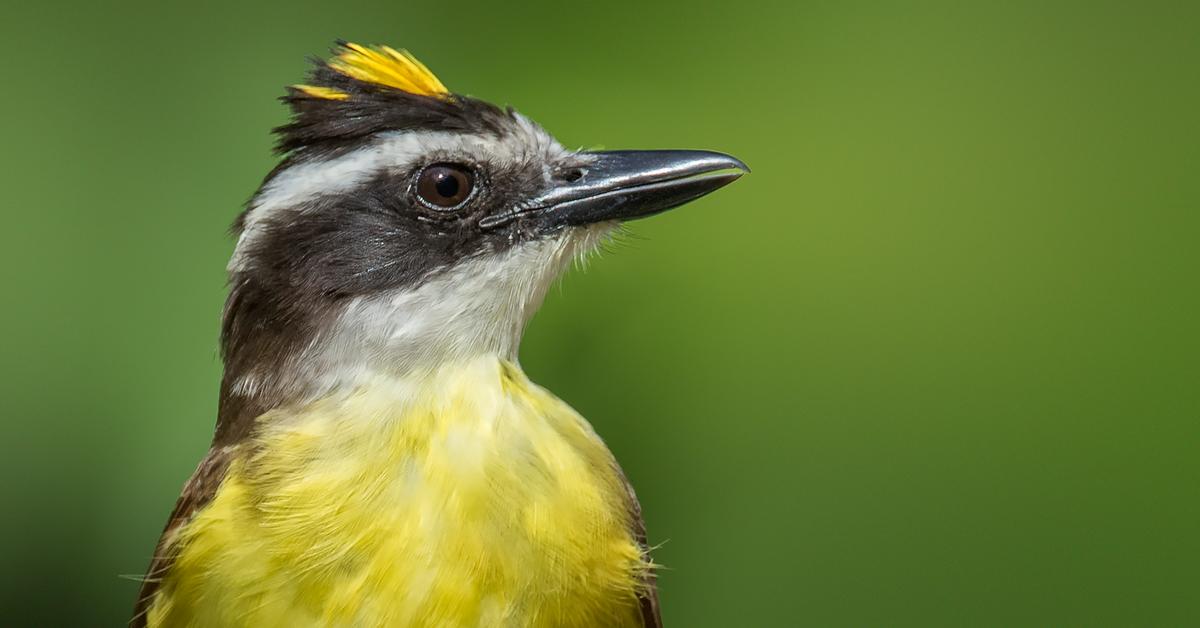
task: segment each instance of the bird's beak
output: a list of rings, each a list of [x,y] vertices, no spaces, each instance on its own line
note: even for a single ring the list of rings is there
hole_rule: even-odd
[[[730,183],[750,170],[743,162],[731,156],[710,151],[670,150],[614,151],[581,153],[586,164],[519,209],[485,218],[479,225],[484,228],[499,226],[519,217],[530,217],[539,230],[549,232],[566,227],[616,220],[630,220],[648,216],[683,205]]]

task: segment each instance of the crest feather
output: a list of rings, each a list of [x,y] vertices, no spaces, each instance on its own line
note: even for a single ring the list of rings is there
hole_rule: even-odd
[[[308,85],[298,84],[291,87],[306,95],[311,97],[329,100],[345,100],[349,98],[349,94],[340,90],[334,88]]]
[[[483,101],[450,92],[432,72],[407,52],[386,46],[367,46],[338,40],[333,50],[333,56],[327,60],[313,59],[314,66],[304,83],[292,85],[281,99],[292,108],[292,119],[275,130],[278,137],[277,149],[284,154],[320,146],[335,147],[357,142],[378,132],[415,129],[500,134],[514,123],[512,114]]]
[[[360,82],[387,87],[422,96],[440,97],[450,95],[449,91],[427,67],[405,50],[397,50],[387,46],[368,46],[347,42],[340,42],[337,56],[327,62],[329,68],[342,75]],[[299,90],[311,96],[328,99],[344,99],[345,95],[338,90],[328,90],[314,89],[308,86],[296,86]]]

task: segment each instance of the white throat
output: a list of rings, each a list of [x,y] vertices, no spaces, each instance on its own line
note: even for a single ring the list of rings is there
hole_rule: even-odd
[[[516,363],[522,334],[554,282],[575,259],[592,251],[613,228],[609,223],[564,231],[557,236],[515,246],[506,251],[470,259],[411,288],[350,299],[335,320],[292,360],[288,372],[279,374],[290,381],[275,382],[293,390],[301,399],[314,399],[338,391],[349,391],[382,377],[399,378],[430,373],[449,364],[466,363],[487,355]],[[267,382],[258,381],[259,374],[249,374],[236,384],[237,393],[251,393]]]

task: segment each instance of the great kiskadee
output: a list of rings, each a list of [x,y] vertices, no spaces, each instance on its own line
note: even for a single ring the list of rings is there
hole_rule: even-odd
[[[429,70],[404,51],[339,42],[332,59],[317,63],[307,82],[288,89],[292,120],[276,130],[282,161],[266,178],[236,222],[237,244],[228,268],[230,285],[221,338],[224,368],[212,448],[186,484],[159,542],[135,608],[134,626],[660,626],[654,574],[638,503],[616,462],[590,424],[559,399],[529,381],[516,361],[522,332],[550,286],[575,257],[592,250],[621,222],[679,206],[731,182],[748,170],[734,157],[707,151],[570,151],[535,123],[515,111],[449,92]]]

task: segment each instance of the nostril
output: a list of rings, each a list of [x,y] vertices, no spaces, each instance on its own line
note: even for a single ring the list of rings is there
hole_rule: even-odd
[[[571,183],[575,182],[582,178],[585,174],[585,171],[581,168],[572,168],[564,173],[562,177],[566,182]]]

